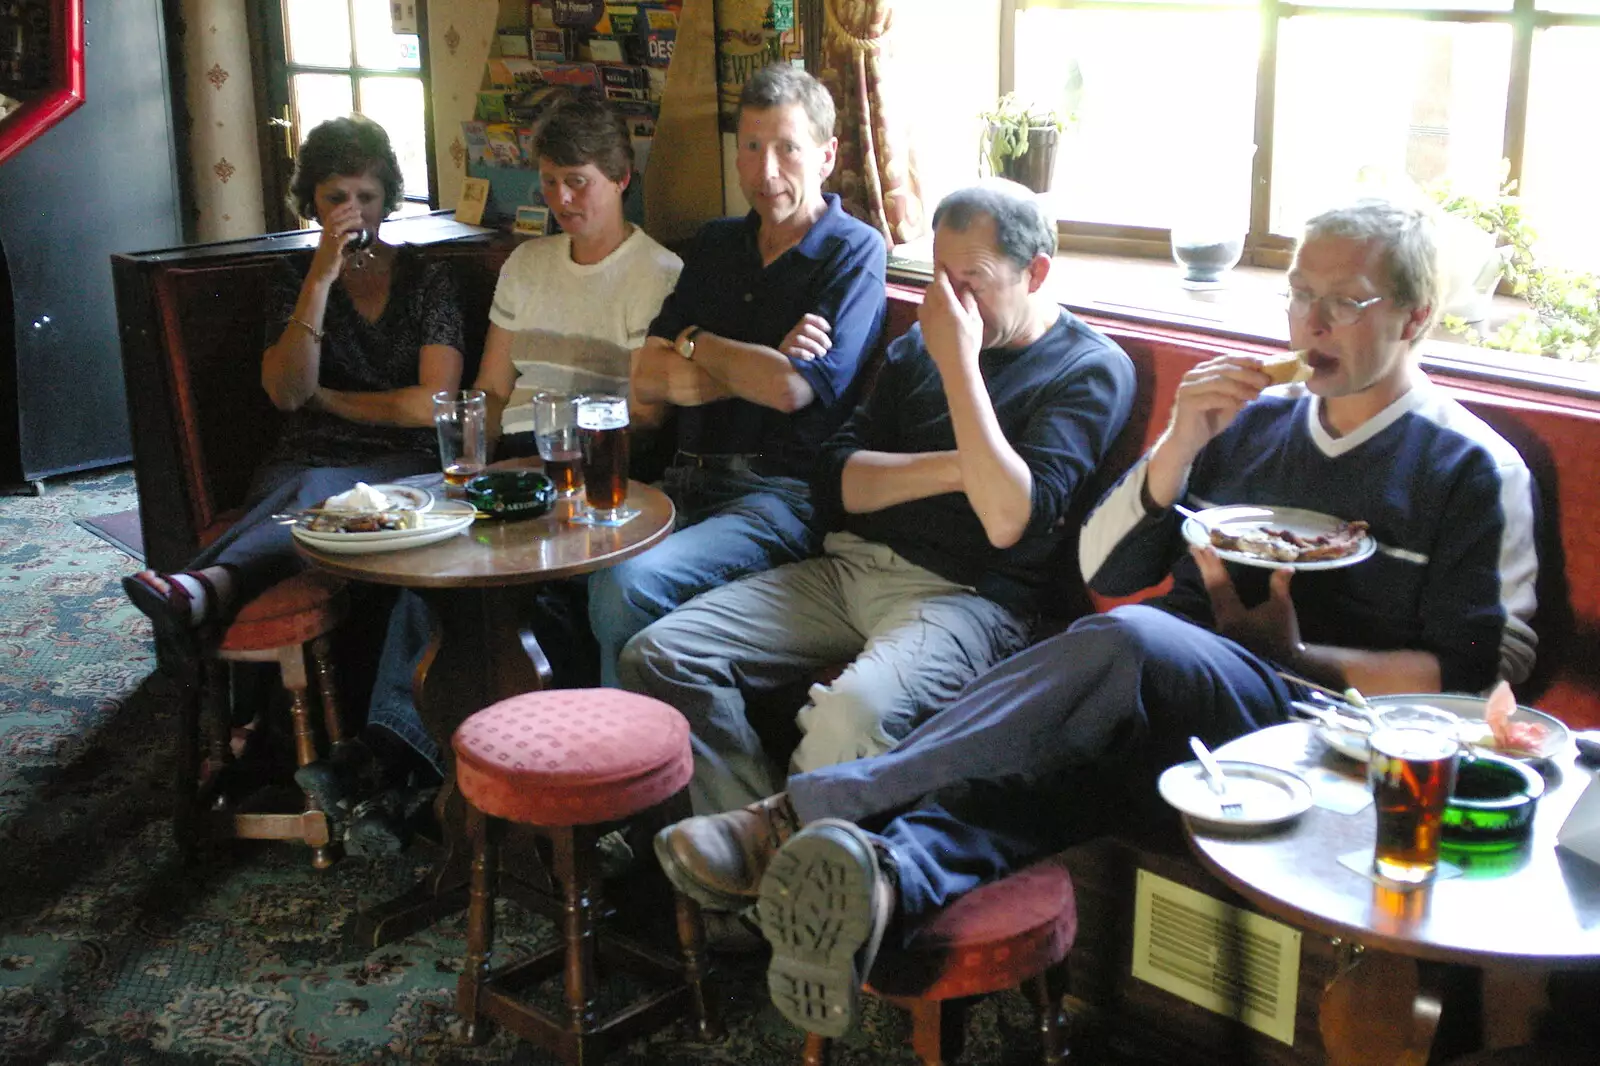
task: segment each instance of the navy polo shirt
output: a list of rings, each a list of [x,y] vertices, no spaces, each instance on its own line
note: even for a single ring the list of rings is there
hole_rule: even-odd
[[[810,478],[824,442],[854,406],[857,371],[878,340],[885,313],[885,245],[880,233],[844,212],[836,195],[826,194],[827,210],[798,244],[764,267],[757,243],[760,220],[756,214],[713,221],[703,227],[686,257],[677,283],[648,332],[671,341],[690,324],[727,339],[776,348],[803,315],[816,314],[831,323],[832,348],[822,359],[790,361],[815,391],[815,401],[789,415],[737,397],[677,411],[677,448],[693,453],[761,455],[764,472]]]

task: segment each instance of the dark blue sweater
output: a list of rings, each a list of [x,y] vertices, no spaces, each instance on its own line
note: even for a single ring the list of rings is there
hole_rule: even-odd
[[[1065,533],[1062,522],[1076,489],[1086,481],[1128,419],[1135,391],[1134,368],[1120,347],[1066,311],[1037,342],[1021,349],[987,349],[980,354],[981,372],[1003,434],[1032,474],[1032,511],[1020,542],[1004,550],[992,546],[965,493],[942,494],[844,518],[845,530],[889,547],[908,560],[1025,615],[1034,612],[1047,579],[1046,563]],[[837,507],[845,461],[858,450],[911,454],[955,450],[956,441],[941,377],[924,345],[919,325],[890,345],[882,371],[871,392],[826,446],[814,496]]]
[[[1534,657],[1535,553],[1532,485],[1528,471],[1514,448],[1438,388],[1424,381],[1369,422],[1345,437],[1332,438],[1318,422],[1318,401],[1309,394],[1266,392],[1201,452],[1189,477],[1186,496],[1194,509],[1235,503],[1303,508],[1368,523],[1379,549],[1370,559],[1346,568],[1296,573],[1291,590],[1303,638],[1309,642],[1375,650],[1422,649],[1439,658],[1444,691],[1480,691],[1502,676],[1517,682],[1528,675]],[[1135,500],[1145,473],[1141,462],[1090,516],[1082,542],[1086,580],[1102,594],[1125,595],[1153,584],[1171,570],[1175,587],[1158,604],[1209,627],[1211,605],[1197,569],[1184,548],[1175,511],[1148,516]],[[1246,605],[1265,599],[1268,569],[1229,565]]]

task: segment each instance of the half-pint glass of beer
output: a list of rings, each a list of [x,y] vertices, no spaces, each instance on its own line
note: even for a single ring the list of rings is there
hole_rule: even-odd
[[[540,392],[533,399],[534,426],[538,450],[547,476],[552,480],[560,498],[576,497],[583,487],[582,452],[577,419],[577,400],[570,396]]]
[[[596,525],[620,525],[638,515],[640,511],[626,507],[629,466],[629,422],[626,398],[610,395],[590,395],[577,400],[577,420],[582,453],[582,467],[587,509],[573,520]]]
[[[1430,708],[1417,708],[1418,715],[1402,713],[1412,708],[1395,708],[1385,712],[1369,740],[1370,755],[1368,775],[1375,799],[1376,827],[1375,871],[1383,878],[1412,885],[1432,880],[1437,868],[1443,814],[1454,789],[1459,755],[1454,719]]]

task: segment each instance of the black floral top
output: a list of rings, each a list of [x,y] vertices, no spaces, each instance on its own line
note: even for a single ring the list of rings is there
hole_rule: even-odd
[[[366,392],[387,391],[419,384],[420,348],[429,344],[464,348],[462,316],[454,282],[447,268],[439,263],[424,263],[413,246],[401,246],[393,266],[389,299],[377,322],[369,322],[358,312],[342,284],[332,285],[325,310],[319,380],[322,386],[339,391]],[[266,461],[316,467],[355,465],[395,453],[437,454],[436,436],[432,428],[407,428],[362,424],[304,406],[288,415],[278,443]],[[264,348],[275,344],[293,313],[308,264],[285,263],[273,279],[269,292]]]

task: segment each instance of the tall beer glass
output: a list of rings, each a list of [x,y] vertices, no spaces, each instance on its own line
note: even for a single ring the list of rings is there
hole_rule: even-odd
[[[577,421],[583,456],[582,464],[587,506],[587,510],[573,520],[598,525],[620,525],[641,513],[626,506],[629,466],[629,422],[626,398],[612,395],[593,395],[579,398],[577,402]]]
[[[1432,880],[1437,868],[1443,814],[1454,789],[1459,755],[1454,718],[1430,707],[1403,707],[1385,712],[1370,739],[1369,782],[1374,792],[1377,829],[1374,869],[1382,877],[1398,882],[1416,884]]]
[[[577,418],[577,400],[571,396],[540,392],[533,399],[534,425],[538,450],[547,476],[551,478],[559,496],[563,498],[575,497],[583,487],[582,454]]]
[[[483,470],[486,464],[486,396],[482,390],[465,390],[457,392],[438,392],[433,395],[433,410],[443,473],[448,486],[459,488]]]

